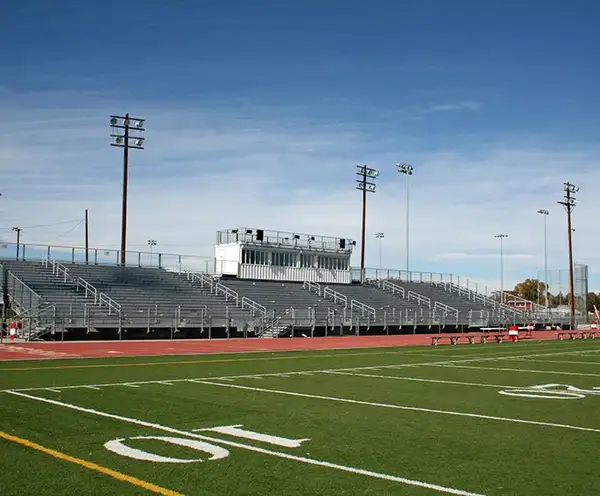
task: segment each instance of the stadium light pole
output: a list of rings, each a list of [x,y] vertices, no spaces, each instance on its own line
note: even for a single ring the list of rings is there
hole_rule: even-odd
[[[494,236],[496,238],[500,240],[500,283],[501,301],[502,305],[504,302],[504,278],[503,255],[503,240],[509,236],[501,233]]]
[[[540,209],[536,212],[543,216],[544,224],[544,274],[545,296],[545,306],[548,311],[549,305],[549,300],[548,277],[548,268],[547,245],[547,218],[549,214],[549,211],[545,209]],[[539,287],[538,289],[538,295],[539,293]]]
[[[365,258],[366,224],[366,214],[367,192],[375,193],[376,189],[376,185],[373,181],[378,177],[379,173],[376,169],[369,168],[367,165],[356,165],[357,169],[356,174],[360,177],[355,181],[357,182],[356,189],[361,190],[362,192],[362,223],[361,246],[361,283],[364,283],[365,277]]]
[[[375,238],[379,240],[379,270],[380,272],[379,277],[381,277],[382,267],[382,239],[385,237],[385,233],[381,232],[377,232],[376,234],[375,232]]]
[[[409,179],[413,172],[413,166],[409,164],[401,163],[397,164],[397,168],[398,172],[405,175],[405,190],[406,212],[405,211],[406,218],[405,222],[406,234],[406,265],[407,279],[410,280],[409,263]]]
[[[575,310],[574,287],[573,247],[572,246],[572,212],[576,205],[577,201],[574,195],[580,191],[578,187],[569,182],[564,183],[564,196],[562,201],[558,201],[559,204],[563,205],[566,211],[567,215],[568,243],[569,268],[570,304],[570,328],[575,330]]]
[[[157,241],[153,239],[149,239],[148,242],[149,248],[150,246],[150,265],[152,266],[153,248],[153,247],[157,245]]]
[[[20,250],[20,234],[22,230],[23,229],[16,226],[12,228],[12,231],[16,232],[16,260],[19,260]]]
[[[123,148],[123,176],[122,211],[121,244],[121,264],[126,265],[126,240],[127,218],[127,202],[128,180],[128,152],[130,148],[142,150],[144,147],[144,139],[143,135],[144,129],[144,119],[138,118],[131,118],[127,112],[124,116],[110,115],[111,134],[110,135],[113,140],[111,146]]]

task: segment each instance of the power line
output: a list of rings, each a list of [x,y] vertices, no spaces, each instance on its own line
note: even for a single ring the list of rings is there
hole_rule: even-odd
[[[32,229],[49,227],[53,227],[61,225],[71,224],[77,222],[81,223],[84,220],[79,218],[77,219],[73,219],[73,220],[57,222],[57,223],[39,225],[27,226],[23,226],[22,229]],[[12,228],[0,228],[0,231],[12,231]]]
[[[47,242],[45,243],[39,243],[42,244],[49,244],[53,241],[57,239],[67,235],[74,231],[76,229],[83,224],[84,220],[80,220],[76,225],[65,232],[57,236],[56,236]]]

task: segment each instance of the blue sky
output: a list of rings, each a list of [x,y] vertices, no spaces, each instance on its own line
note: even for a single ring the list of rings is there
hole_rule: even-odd
[[[411,184],[412,268],[450,272],[497,287],[499,276],[499,246],[493,235],[505,231],[505,278],[508,286],[543,269],[543,223],[536,209],[549,208],[548,235],[550,268],[567,267],[564,213],[556,202],[562,195],[562,182],[568,179],[582,187],[574,216],[576,260],[590,264],[593,290],[600,290],[598,167],[599,94],[597,90],[600,4],[592,1],[495,2],[426,0],[414,1],[198,1],[94,2],[25,0],[4,5],[0,27],[0,229],[22,225],[26,243],[83,244],[82,210],[90,208],[92,245],[111,248],[119,247],[121,157],[109,144],[108,114],[129,112],[147,118],[146,151],[132,153],[129,214],[129,248],[143,250],[148,238],[158,239],[158,250],[211,256],[215,230],[241,225],[360,238],[360,193],[354,189],[354,164],[367,163],[381,170],[378,192],[369,198],[367,266],[379,266],[375,232],[384,230],[382,265],[404,267],[404,203],[402,178],[393,170],[396,162],[411,162],[416,169]],[[1,238],[11,240],[14,233],[0,230]]]

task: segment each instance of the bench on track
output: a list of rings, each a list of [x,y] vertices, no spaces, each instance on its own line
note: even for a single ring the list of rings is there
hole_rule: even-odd
[[[506,333],[500,332],[493,332],[495,333],[475,334],[439,334],[431,337],[433,346],[438,346],[443,340],[447,339],[451,345],[456,345],[461,339],[468,341],[469,344],[475,344],[478,337],[479,337],[479,342],[483,344],[487,343],[491,339],[501,344],[506,337]]]
[[[572,330],[560,331],[556,334],[559,340],[563,340],[567,336],[572,340],[579,338],[582,339],[594,339],[599,331],[597,330],[583,330]]]
[[[493,339],[498,343],[502,343],[506,337],[506,333],[498,332],[494,333],[491,333],[485,334],[481,336],[481,343],[487,343],[488,339]]]
[[[432,337],[432,346],[438,346],[439,342],[447,338],[450,342],[450,344],[456,345],[460,339],[466,339],[470,344],[474,344],[476,336],[469,334],[439,334]]]

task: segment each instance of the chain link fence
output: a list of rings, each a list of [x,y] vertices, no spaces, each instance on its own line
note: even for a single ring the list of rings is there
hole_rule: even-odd
[[[547,278],[544,270],[538,271],[537,276],[538,281],[547,283],[549,296],[549,304],[551,308],[565,307],[568,312],[570,291],[569,274],[569,269],[555,269],[547,271]],[[587,315],[588,275],[588,266],[584,264],[574,264],[574,293],[576,314],[582,316]],[[539,304],[545,304],[545,295],[541,290],[539,297]]]

